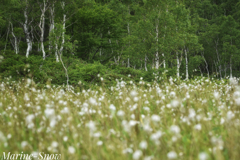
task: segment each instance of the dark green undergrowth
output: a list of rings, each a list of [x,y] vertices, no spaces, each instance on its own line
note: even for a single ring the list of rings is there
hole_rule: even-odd
[[[111,86],[117,83],[116,79],[121,80],[128,81],[139,82],[141,77],[147,82],[153,82],[157,74],[163,77],[167,77],[171,76],[175,74],[171,69],[166,72],[162,70],[150,70],[148,71],[138,70],[131,68],[123,67],[110,62],[109,64],[103,65],[100,62],[88,63],[84,61],[73,56],[65,57],[63,55],[63,61],[68,71],[69,79],[69,84],[81,88],[89,88],[90,86],[103,84],[107,86]],[[2,78],[7,77],[11,77],[11,79],[17,81],[23,78],[30,78],[34,80],[40,86],[49,83],[56,85],[66,84],[66,77],[65,72],[61,63],[56,61],[54,56],[47,57],[44,61],[40,55],[32,55],[27,58],[22,55],[16,55],[10,51],[5,54],[0,66],[0,75]]]

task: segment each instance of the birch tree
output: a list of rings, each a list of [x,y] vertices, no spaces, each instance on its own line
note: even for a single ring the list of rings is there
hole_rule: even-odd
[[[43,58],[45,61],[46,53],[44,47],[44,41],[45,25],[45,14],[49,7],[49,3],[48,0],[43,0],[43,3],[39,3],[38,1],[40,7],[41,13],[41,15],[39,25],[40,30],[41,34],[40,38],[41,48],[43,54]],[[51,25],[50,27],[52,27]]]

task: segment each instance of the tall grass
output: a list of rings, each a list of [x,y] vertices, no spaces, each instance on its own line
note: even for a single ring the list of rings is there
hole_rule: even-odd
[[[240,122],[239,118],[240,96],[240,89],[235,80],[231,79],[231,82],[205,79],[203,78],[190,81],[179,81],[171,79],[159,84],[156,83],[146,84],[143,80],[136,84],[129,82],[118,81],[117,85],[109,88],[101,86],[93,90],[89,89],[76,93],[73,91],[65,91],[62,86],[54,86],[46,85],[46,87],[41,89],[37,89],[33,81],[29,79],[17,82],[0,82],[0,158],[4,153],[18,154],[22,153],[29,154],[61,154],[61,159],[66,160],[79,160],[83,159],[96,160],[125,160],[129,159],[158,160],[176,159],[181,160],[213,160],[211,159],[222,160],[226,159],[233,160],[240,160]]]

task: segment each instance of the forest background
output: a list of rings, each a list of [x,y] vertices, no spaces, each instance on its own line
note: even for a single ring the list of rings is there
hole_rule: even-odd
[[[104,80],[105,84],[112,84],[118,79],[139,81],[140,77],[149,82],[170,76],[181,79],[188,79],[198,76],[213,77],[217,78],[238,77],[240,72],[240,2],[235,0],[131,0],[10,0],[1,0],[0,11],[0,79],[10,77],[14,80],[18,80],[24,77],[29,77],[39,84],[44,84],[48,82],[54,84],[68,84],[82,88]]]

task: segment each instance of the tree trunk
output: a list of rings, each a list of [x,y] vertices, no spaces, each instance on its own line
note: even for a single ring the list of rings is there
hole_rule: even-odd
[[[12,43],[14,49],[16,54],[20,53],[19,52],[19,44],[17,38],[14,33],[13,30],[13,26],[11,22],[9,22],[11,27],[11,33],[14,39],[14,43]]]
[[[201,77],[203,77],[203,74],[200,66],[199,65],[200,74],[201,72]]]
[[[210,78],[209,75],[208,64],[204,56],[204,52],[201,52],[201,54],[203,58],[206,65],[207,75],[208,73],[208,78]]]
[[[42,13],[40,19],[39,27],[41,32],[40,40],[41,44],[41,49],[43,54],[43,58],[45,61],[46,54],[44,48],[44,42],[43,44],[44,40],[45,25],[45,13],[47,8],[45,7],[47,7],[46,4],[45,0],[43,0],[43,8],[41,8]]]
[[[180,61],[178,56],[178,52],[176,52],[177,62],[177,76],[179,79],[180,75]]]
[[[63,17],[63,27],[62,38],[62,42],[60,50],[61,55],[63,52],[63,50],[65,42],[65,28],[66,18],[66,14],[64,14]]]
[[[158,20],[157,18],[156,27],[156,44],[157,46],[155,58],[155,68],[158,69],[159,69],[159,57],[158,44],[159,38],[158,40],[159,35],[158,26]]]
[[[148,71],[147,66],[147,55],[145,53],[145,64],[144,62],[145,71]]]
[[[230,78],[232,78],[232,56],[230,56]]]
[[[185,49],[185,53],[186,67],[186,79],[187,81],[189,77],[188,70],[188,64],[187,53],[187,49],[185,47],[184,51]]]
[[[24,28],[24,32],[26,36],[26,40],[27,44],[28,48],[27,46],[26,56],[28,59],[29,53],[32,49],[32,41],[30,35],[29,28],[28,19],[27,10],[27,6],[24,11],[24,13],[25,21],[23,25]]]
[[[9,32],[10,28],[10,24],[9,24],[6,38],[6,41],[3,53],[4,55],[5,53],[8,41]]]
[[[51,32],[51,31],[55,29],[55,27],[54,22],[55,24],[54,19],[54,15],[55,11],[54,7],[54,3],[53,3],[50,9],[50,23],[49,36]],[[56,48],[55,52],[56,62],[59,62],[59,57],[58,56],[57,49],[58,47],[56,43],[55,46],[55,50]],[[49,51],[50,53],[53,47],[50,41],[49,42]]]

